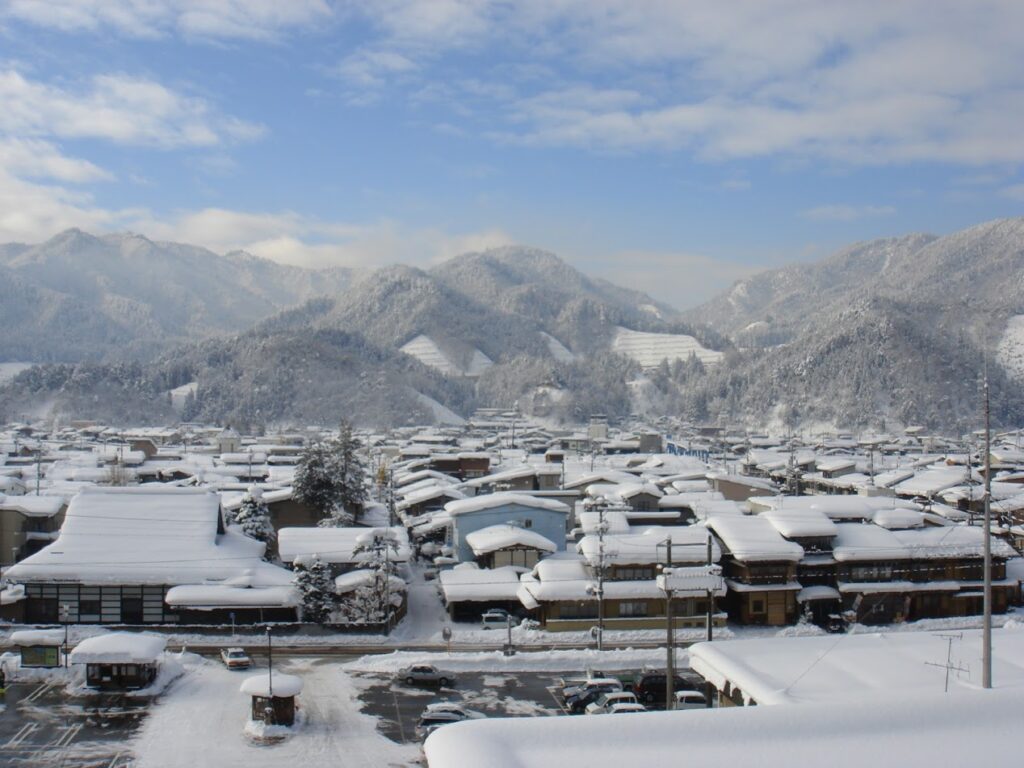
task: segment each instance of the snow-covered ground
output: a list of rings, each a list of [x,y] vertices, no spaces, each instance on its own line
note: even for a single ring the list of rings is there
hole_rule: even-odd
[[[420,392],[416,392],[417,400],[428,408],[431,412],[435,420],[439,424],[460,426],[465,424],[466,420],[436,400]]]
[[[448,375],[463,375],[473,377],[480,375],[494,363],[480,350],[474,349],[469,363],[464,367],[458,364],[445,354],[433,339],[424,335],[419,335],[402,346],[399,350],[416,358],[426,365],[434,368]]]
[[[306,686],[297,700],[303,714],[302,723],[283,741],[266,745],[256,742],[244,733],[250,711],[250,699],[238,691],[247,674],[230,671],[218,664],[198,659],[186,664],[185,673],[156,704],[128,748],[137,756],[137,768],[194,768],[198,766],[245,766],[249,768],[290,766],[305,767],[335,765],[364,766],[403,766],[413,764],[420,754],[417,746],[396,744],[377,732],[375,718],[360,712],[356,684],[337,663],[292,659],[280,664],[281,671],[300,676]]]
[[[657,367],[664,358],[670,361],[678,359],[685,360],[694,353],[704,364],[718,364],[724,353],[704,348],[696,338],[683,334],[670,334],[641,332],[619,327],[613,339],[612,349],[633,359],[646,368]]]
[[[560,362],[572,362],[577,358],[569,349],[556,338],[545,332],[540,334],[545,341],[550,352],[553,357]]]
[[[1017,315],[1010,318],[998,345],[996,353],[997,360],[1016,380],[1024,379],[1024,315]]]
[[[31,367],[34,363],[14,362],[8,362],[4,363],[0,363],[0,385],[12,379],[21,372]]]
[[[384,674],[393,674],[411,664],[431,664],[453,672],[576,672],[591,668],[603,670],[619,670],[664,666],[666,655],[663,649],[631,649],[598,651],[590,649],[519,653],[507,657],[500,652],[452,652],[396,651],[390,654],[368,655],[342,665],[345,670],[353,672]],[[676,663],[684,667],[687,657],[685,650],[676,650]]]

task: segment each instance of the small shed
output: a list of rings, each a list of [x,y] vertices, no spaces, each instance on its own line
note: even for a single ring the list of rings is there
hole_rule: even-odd
[[[86,664],[86,685],[94,689],[119,691],[145,688],[153,682],[156,677],[159,657],[165,651],[166,639],[154,635],[124,632],[116,632],[84,639],[70,654],[71,664]]]
[[[251,717],[253,721],[263,722],[268,725],[279,725],[290,726],[294,724],[296,707],[295,698],[303,690],[303,682],[301,678],[293,675],[269,672],[247,678],[240,687],[240,692],[251,696]]]
[[[20,654],[20,667],[25,668],[55,668],[61,666],[61,657],[60,648],[64,640],[64,630],[21,630],[12,633],[10,639],[11,643],[19,648]]]

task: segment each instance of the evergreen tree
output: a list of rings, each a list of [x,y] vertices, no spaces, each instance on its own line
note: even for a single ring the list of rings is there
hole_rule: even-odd
[[[361,441],[353,435],[351,425],[346,421],[342,421],[338,438],[332,442],[333,465],[337,474],[339,499],[340,505],[351,515],[358,516],[362,511],[367,499],[366,477],[367,469],[365,460],[361,453],[362,447]]]
[[[381,622],[386,620],[390,612],[389,602],[391,598],[390,580],[397,570],[398,539],[392,529],[371,529],[362,536],[353,552],[358,555],[366,555],[362,565],[373,573],[373,580],[371,584],[357,589],[353,597],[355,605],[363,614],[363,620],[369,622]]]
[[[262,498],[262,493],[259,488],[251,487],[244,498],[240,507],[234,516],[234,523],[242,528],[243,533],[251,538],[261,541],[269,547],[277,537],[271,521],[269,509]],[[265,559],[269,559],[269,555],[265,554]]]
[[[297,560],[294,564],[295,583],[301,597],[302,621],[324,625],[328,622],[335,607],[334,587],[329,566],[314,554],[312,561]]]
[[[351,524],[355,516],[361,512],[367,498],[365,461],[361,453],[362,444],[352,433],[351,426],[346,422],[342,422],[339,437],[328,441],[311,443],[304,451],[296,468],[293,490],[296,499],[317,509],[322,517],[320,525],[333,527]]]

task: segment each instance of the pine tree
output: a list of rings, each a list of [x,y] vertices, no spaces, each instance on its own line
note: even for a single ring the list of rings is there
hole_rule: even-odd
[[[239,509],[235,514],[233,522],[242,528],[244,534],[269,546],[277,537],[271,521],[269,509],[262,499],[262,493],[259,488],[252,487],[245,496]],[[269,556],[265,554],[265,558],[269,560]]]
[[[294,564],[295,583],[302,599],[302,621],[324,625],[328,622],[335,607],[334,589],[329,566],[314,554],[312,561],[297,560]]]
[[[325,442],[319,441],[311,444],[305,449],[296,468],[293,490],[296,499],[315,508],[321,515],[321,525],[333,527],[349,525],[362,510],[367,498],[365,461],[360,452],[362,447],[361,443],[352,433],[351,426],[346,422],[342,422],[339,437]]]
[[[351,426],[347,421],[342,421],[338,438],[332,442],[333,465],[338,476],[340,505],[352,515],[359,516],[367,499],[366,475],[367,471],[365,460],[360,452],[363,446],[360,440],[353,435]]]
[[[381,622],[386,620],[390,612],[389,601],[391,597],[390,580],[397,570],[398,539],[392,530],[384,528],[371,530],[364,534],[353,551],[355,555],[363,554],[367,556],[362,565],[373,573],[373,583],[357,589],[352,599],[353,607],[361,611],[363,615],[362,620],[370,622]]]

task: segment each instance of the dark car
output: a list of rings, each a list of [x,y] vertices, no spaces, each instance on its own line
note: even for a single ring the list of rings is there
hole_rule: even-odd
[[[633,684],[633,691],[639,701],[647,705],[664,706],[666,698],[666,673],[647,673],[639,677]],[[674,679],[674,691],[687,690],[698,690],[694,682],[675,674]]]
[[[605,682],[589,685],[579,690],[576,694],[567,696],[565,702],[566,709],[572,714],[578,714],[583,713],[588,705],[598,700],[602,695],[614,691],[621,691],[623,687],[616,681],[613,683],[609,682]]]

